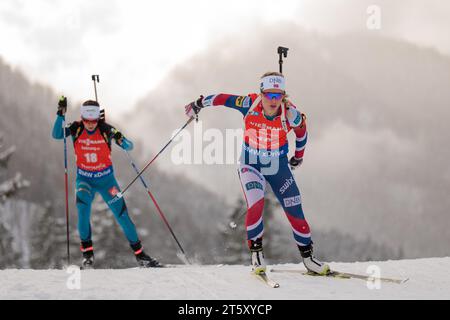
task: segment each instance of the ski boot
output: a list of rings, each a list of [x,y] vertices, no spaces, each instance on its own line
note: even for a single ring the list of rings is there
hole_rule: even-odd
[[[142,248],[141,242],[139,242],[131,246],[132,248],[139,266],[142,268],[162,268],[165,266],[161,264],[157,260],[149,256],[143,251],[143,246]]]
[[[83,257],[82,264],[82,269],[91,269],[93,268],[94,260],[94,256],[93,245],[92,241],[83,241],[80,248],[82,252]]]
[[[314,257],[312,243],[307,246],[298,246],[299,249],[305,266],[308,271],[319,275],[326,275],[330,273],[330,269],[329,265],[318,260]]]
[[[266,264],[264,260],[264,255],[262,245],[262,239],[257,239],[256,241],[250,240],[250,247],[252,263],[252,271],[256,274],[265,274],[266,272]]]

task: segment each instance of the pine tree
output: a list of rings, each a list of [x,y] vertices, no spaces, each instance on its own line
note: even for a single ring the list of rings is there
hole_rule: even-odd
[[[219,227],[219,232],[221,236],[223,245],[223,252],[220,256],[219,263],[232,264],[243,264],[248,263],[248,256],[249,258],[248,249],[246,243],[246,236],[245,217],[247,209],[246,204],[240,197],[236,204],[226,222]]]
[[[0,220],[0,269],[15,267],[19,258],[19,254],[14,250],[12,245],[14,240],[12,235],[8,227]]]
[[[38,269],[61,268],[66,262],[66,249],[67,245],[66,234],[66,224],[65,217],[57,217],[54,206],[51,202],[46,202],[43,209],[34,218],[33,231],[32,229],[31,242],[32,252],[30,262],[32,268]],[[73,241],[75,238],[75,228],[72,228],[70,236],[71,254],[78,252],[78,243]]]
[[[6,201],[9,198],[13,196],[21,189],[29,186],[29,182],[22,179],[20,173],[16,173],[15,177],[9,180],[3,181],[7,173],[1,173],[6,170],[9,162],[12,156],[15,151],[15,147],[13,146],[3,151],[3,138],[0,133],[0,169],[3,169],[0,173],[0,205]],[[0,268],[4,268],[16,266],[20,254],[15,251],[13,245],[15,241],[11,232],[11,227],[4,220],[1,214],[0,219]]]
[[[8,197],[12,197],[15,194],[21,189],[29,186],[31,184],[22,178],[20,173],[16,173],[15,177],[11,179],[7,180],[2,183],[0,179],[0,202],[4,202]],[[6,169],[10,160],[16,149],[14,146],[12,146],[5,150],[3,150],[3,137],[0,133],[0,168]],[[0,174],[0,178],[3,178],[3,175]]]

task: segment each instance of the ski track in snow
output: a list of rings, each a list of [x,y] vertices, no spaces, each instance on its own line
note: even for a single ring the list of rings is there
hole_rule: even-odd
[[[66,284],[70,275],[64,270],[0,270],[0,299],[158,299],[163,300],[224,299],[272,300],[285,299],[293,300],[310,299],[450,299],[450,258],[441,258],[377,262],[331,263],[331,268],[335,270],[366,275],[367,267],[374,265],[380,267],[381,277],[401,279],[409,278],[409,282],[398,284],[381,282],[381,289],[369,290],[366,282],[358,279],[339,279],[305,276],[300,274],[268,272],[270,278],[280,283],[280,288],[272,289],[251,275],[249,266],[178,266],[174,268],[155,269],[89,270],[81,271],[81,290],[69,290]],[[302,265],[287,264],[267,267],[278,269],[304,269]]]

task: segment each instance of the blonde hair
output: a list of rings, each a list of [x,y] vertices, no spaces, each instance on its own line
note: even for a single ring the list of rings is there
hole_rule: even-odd
[[[263,77],[272,76],[279,76],[284,78],[284,75],[283,74],[279,72],[275,72],[269,71],[270,72],[266,72],[263,76],[262,74],[261,79],[265,78]]]
[[[279,72],[270,71],[265,73],[261,76],[261,80],[262,79],[268,76],[279,76],[283,78],[285,78],[283,74]],[[285,93],[285,95],[283,99],[283,103],[287,103],[288,101],[288,99],[286,98],[290,97]]]

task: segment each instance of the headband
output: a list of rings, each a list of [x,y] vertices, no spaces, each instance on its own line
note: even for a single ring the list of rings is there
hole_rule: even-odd
[[[261,79],[261,90],[262,92],[266,90],[273,89],[277,89],[281,90],[286,91],[286,87],[285,78],[280,76],[273,75],[271,76],[267,76]]]
[[[81,109],[81,115],[82,119],[91,120],[98,120],[100,117],[100,110],[99,106],[95,106],[89,105],[87,106],[82,106]]]

